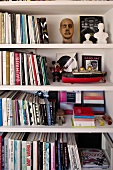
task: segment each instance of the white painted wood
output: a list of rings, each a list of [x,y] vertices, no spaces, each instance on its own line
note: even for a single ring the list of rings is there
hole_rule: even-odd
[[[37,125],[30,126],[24,125],[26,126],[5,126],[0,127],[0,132],[27,132],[54,132],[58,133],[56,132],[67,133],[81,133],[79,132],[88,133],[102,133],[106,132],[104,133],[110,132],[108,133],[113,133],[113,125],[109,126],[110,125],[105,124],[105,126],[100,126],[98,122],[96,122],[96,127],[91,127],[93,128],[89,127],[90,128],[84,127],[72,127],[71,118],[70,114],[69,116],[66,116],[66,123],[61,126],[57,125],[57,124],[54,126],[47,126],[39,125],[35,126]]]

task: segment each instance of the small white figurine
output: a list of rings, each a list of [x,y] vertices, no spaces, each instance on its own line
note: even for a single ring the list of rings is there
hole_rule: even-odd
[[[103,23],[99,23],[98,26],[99,31],[98,32],[94,34],[94,36],[97,40],[97,43],[100,44],[106,44],[107,42],[106,38],[107,39],[108,38],[108,34],[104,32],[103,33],[104,28],[104,24]]]
[[[86,33],[88,34],[85,34],[85,36],[86,40],[82,43],[85,44],[93,44],[93,42],[89,40],[90,38],[90,34]]]

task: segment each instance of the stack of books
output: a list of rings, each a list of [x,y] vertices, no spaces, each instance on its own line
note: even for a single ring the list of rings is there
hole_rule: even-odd
[[[92,108],[90,107],[76,107],[75,105],[73,112],[73,125],[76,126],[80,126],[78,127],[82,126],[86,126],[95,127],[94,113],[92,112]]]

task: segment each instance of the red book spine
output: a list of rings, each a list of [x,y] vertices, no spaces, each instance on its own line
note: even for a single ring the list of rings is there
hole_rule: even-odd
[[[35,84],[36,85],[38,85],[37,77],[36,72],[35,64],[34,59],[34,55],[31,56],[32,60],[33,73]]]
[[[15,80],[16,78],[15,82],[16,80],[16,85],[20,85],[20,54],[15,52]]]
[[[31,147],[30,143],[27,143],[26,148],[26,159],[27,167],[30,167],[31,165],[31,153],[30,149],[31,151]]]
[[[84,100],[104,100],[104,97],[102,96],[84,96]]]

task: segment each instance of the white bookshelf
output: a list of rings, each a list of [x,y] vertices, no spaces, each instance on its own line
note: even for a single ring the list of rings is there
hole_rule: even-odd
[[[105,90],[106,102],[106,112],[113,118],[113,103],[112,105],[113,97],[113,24],[112,20],[113,12],[113,1],[9,1],[11,2],[5,1],[0,1],[0,12],[11,12],[20,13],[31,14],[37,17],[46,16],[47,20],[48,27],[48,31],[50,38],[50,44],[0,44],[0,48],[5,50],[6,49],[10,49],[34,50],[38,54],[47,56],[48,60],[48,66],[51,66],[51,61],[56,59],[56,53],[59,52],[63,53],[66,52],[77,52],[79,55],[79,61],[82,54],[87,54],[102,55],[103,62],[102,65],[103,70],[107,72],[107,83],[93,83],[71,84],[59,82],[50,82],[50,85],[42,86],[0,86],[0,90],[12,90],[35,91],[42,90],[50,91],[48,90],[54,91],[58,91],[62,90],[67,91],[76,91],[101,90]],[[78,15],[101,15],[104,17],[105,29],[109,36],[108,40],[108,44],[92,44],[88,45],[79,43],[78,28]],[[97,122],[96,127],[92,128],[73,128],[72,125],[70,116],[66,116],[66,123],[61,126],[57,125],[53,126],[13,126],[9,127],[9,126],[0,127],[0,132],[47,132],[80,133],[113,133],[113,125],[109,125],[105,124],[105,126],[100,126]],[[62,38],[59,32],[59,24],[62,19],[67,17],[71,18],[75,24],[75,28],[74,39],[72,44],[62,44]],[[88,168],[84,170],[89,170]],[[107,170],[112,170],[111,168]]]

